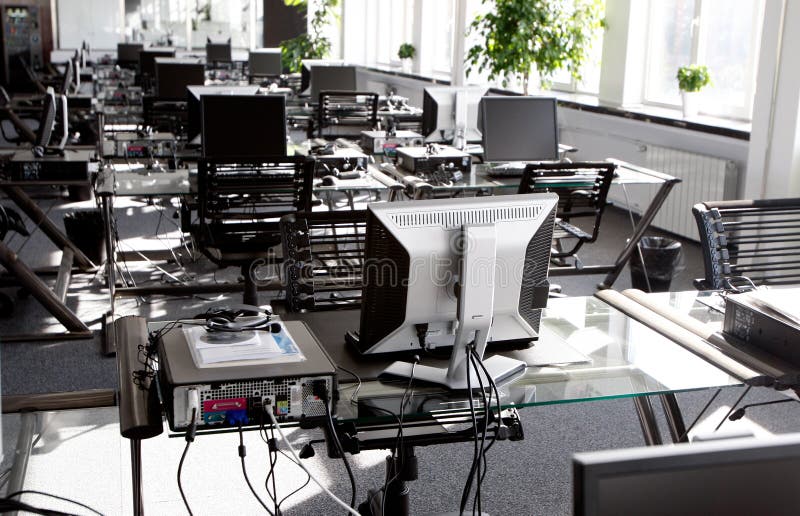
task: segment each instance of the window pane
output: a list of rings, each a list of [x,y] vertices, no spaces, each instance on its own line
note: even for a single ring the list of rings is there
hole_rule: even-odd
[[[377,3],[375,22],[377,26],[376,34],[377,44],[377,51],[376,58],[379,63],[386,64],[400,63],[397,54],[400,44],[411,41],[411,26],[413,15],[413,0],[384,0]]]
[[[758,27],[757,22],[760,9],[757,0],[703,0],[700,34],[700,53],[698,61],[708,66],[713,83],[704,92],[704,106],[715,111],[722,109],[748,110],[752,100],[752,88]],[[720,17],[714,13],[727,12],[726,16]]]
[[[453,4],[453,0],[426,0],[423,10],[426,16],[429,14],[434,21],[435,30],[433,37],[428,40],[432,42],[432,66],[435,72],[450,72],[451,68],[452,54],[452,42],[454,14]]]
[[[646,82],[645,100],[676,105],[680,103],[679,92],[676,77],[678,67],[692,63],[692,22],[695,10],[695,0],[661,0],[650,3],[648,59]],[[723,12],[729,12],[726,7]]]

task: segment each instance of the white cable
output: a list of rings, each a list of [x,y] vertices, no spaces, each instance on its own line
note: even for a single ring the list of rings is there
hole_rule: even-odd
[[[297,465],[301,467],[318,486],[332,499],[350,513],[356,516],[361,516],[357,511],[352,508],[346,503],[337,497],[320,482],[305,466],[301,461],[293,447],[286,437],[271,411],[265,411],[278,432],[281,438],[285,443],[290,452],[294,458]]]

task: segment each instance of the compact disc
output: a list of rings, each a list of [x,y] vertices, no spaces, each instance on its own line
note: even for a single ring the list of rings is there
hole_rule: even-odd
[[[230,345],[242,343],[252,339],[255,334],[253,331],[243,331],[241,332],[206,332],[199,337],[199,341],[203,343],[209,344]]]

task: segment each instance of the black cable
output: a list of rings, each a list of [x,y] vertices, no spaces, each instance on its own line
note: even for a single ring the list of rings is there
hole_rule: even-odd
[[[299,492],[306,487],[310,483],[311,479],[310,475],[306,471],[306,479],[305,483],[284,497],[278,502],[277,507],[276,514],[281,514],[281,505],[289,498]],[[281,450],[278,450],[279,452],[294,463],[294,460],[293,460]]]
[[[747,409],[755,407],[764,406],[783,403],[790,402],[797,402],[798,400],[790,398],[785,398],[763,402],[748,404],[737,410],[729,416],[729,420],[734,421],[742,418],[745,414]]]
[[[103,516],[103,514],[89,506],[75,500],[68,498],[40,491],[32,490],[20,490],[7,495],[5,498],[9,499],[14,498],[20,496],[24,494],[33,494],[41,496],[44,496],[74,504],[90,511],[100,516]]]
[[[409,380],[403,393],[398,421],[398,430],[395,449],[392,451],[391,462],[394,467],[396,454],[399,458],[399,462],[396,467],[396,473],[391,477],[389,477],[389,471],[386,472],[384,485],[382,489],[381,508],[381,516],[385,513],[386,496],[387,496],[389,485],[398,479],[402,472],[404,467],[405,453],[405,448],[403,428],[405,409],[406,405],[413,397],[413,392],[412,387],[416,366],[419,361],[419,357],[415,354],[409,376]],[[409,390],[412,395],[409,397]]]
[[[479,479],[483,478],[482,471],[483,464],[485,464],[485,458],[483,454],[486,436],[489,422],[488,417],[488,402],[482,378],[475,359],[476,354],[472,348],[468,348],[470,353],[468,358],[476,374],[480,388],[483,401],[484,413],[484,423],[481,435],[481,441],[479,447],[479,453],[474,472],[478,479],[476,483],[476,494],[473,501],[473,515],[477,506],[478,514],[482,513],[481,483]]]
[[[351,485],[351,496],[350,507],[355,509],[357,492],[355,478],[340,441],[335,426],[330,409],[328,406],[329,398],[328,394],[326,391],[323,399],[322,399],[324,408],[326,413],[326,420],[336,449],[339,454],[346,469]]]
[[[690,431],[694,428],[701,418],[721,392],[721,389],[717,389],[717,390],[708,401],[704,406],[690,425],[685,431],[678,439],[677,442],[681,442],[689,435]]]
[[[5,513],[15,511],[21,511],[48,516],[75,516],[73,514],[48,509],[38,508],[17,500],[2,498],[0,498],[0,513]]]
[[[249,479],[246,469],[245,463],[246,449],[243,442],[243,431],[240,425],[238,429],[240,443],[238,448],[238,452],[240,459],[242,471],[245,481],[251,492],[256,499],[267,512],[270,516],[275,516],[275,515],[257,494]]]
[[[478,430],[474,404],[473,394],[471,384],[471,377],[469,355],[469,344],[464,351],[467,355],[465,364],[467,385],[470,413],[472,421],[474,434],[474,443],[473,460],[471,469],[463,490],[461,500],[459,514],[463,514],[470,493],[472,488],[472,472],[479,454],[478,447]]]
[[[193,442],[196,429],[196,422],[197,408],[193,408],[191,422],[189,429],[185,437],[186,441],[186,444],[181,457],[177,473],[177,480],[178,488],[186,509],[190,516],[193,515],[187,499],[183,490],[181,476],[182,478],[182,471],[184,462],[191,443]]]
[[[265,483],[266,490],[272,501],[274,506],[276,515],[280,516],[277,499],[277,492],[275,468],[277,464],[278,457],[276,445],[277,442],[274,435],[274,428],[270,427],[270,442],[274,444],[268,447],[268,451],[270,456],[270,472]],[[272,481],[272,494],[266,485],[271,475]]]
[[[742,400],[749,392],[752,387],[748,385],[742,394],[731,407],[729,411],[726,415],[720,422],[715,429],[714,432],[718,431],[724,423],[731,415]]]
[[[491,448],[497,440],[502,427],[503,427],[502,416],[502,410],[499,392],[496,383],[490,374],[484,363],[473,349],[472,351],[477,360],[487,377],[491,387],[495,395],[497,408],[497,428],[490,442],[483,450],[484,469],[483,474],[479,480],[481,483],[484,481],[488,468],[486,460],[486,454]]]

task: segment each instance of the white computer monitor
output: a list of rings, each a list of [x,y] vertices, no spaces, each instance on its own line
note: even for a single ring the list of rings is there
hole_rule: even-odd
[[[442,384],[454,389],[467,388],[465,345],[473,340],[481,357],[487,344],[526,347],[538,338],[540,312],[547,302],[550,246],[557,203],[556,194],[529,194],[370,204],[368,208],[360,331],[357,340],[351,339],[362,354],[384,353],[453,347],[448,369],[420,366],[415,367],[415,378]],[[499,381],[525,370],[525,362],[495,356],[485,361],[494,380]],[[406,376],[410,373],[410,364],[397,362],[387,370],[387,374]],[[470,386],[478,388],[477,377],[471,377]]]
[[[425,88],[423,100],[423,117],[422,130],[426,142],[440,142],[453,143],[460,147],[467,142],[481,142],[482,136],[479,126],[479,103],[488,91],[486,87],[466,87],[435,86]]]

